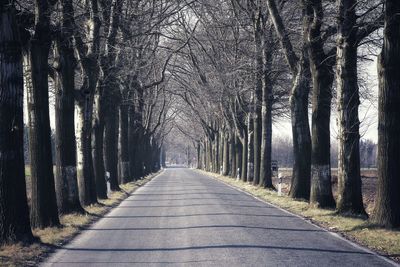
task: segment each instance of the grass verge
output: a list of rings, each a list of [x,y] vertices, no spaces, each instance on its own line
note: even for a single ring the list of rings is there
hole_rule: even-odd
[[[40,230],[36,229],[32,230],[34,234],[39,240],[30,245],[22,244],[5,245],[0,247],[0,266],[36,266],[51,253],[55,249],[70,241],[84,229],[88,227],[99,219],[113,208],[117,206],[133,192],[138,188],[146,183],[159,174],[157,173],[148,176],[141,180],[122,185],[120,185],[122,191],[117,192],[113,192],[109,198],[105,200],[99,200],[99,203],[91,206],[85,207],[86,214],[72,214],[64,215],[60,217],[61,226],[48,228]]]
[[[285,195],[279,197],[277,192],[257,187],[245,182],[224,176],[199,170],[202,173],[215,178],[227,184],[231,185],[259,198],[282,208],[300,216],[330,231],[335,232],[352,241],[368,248],[399,263],[400,263],[400,229],[392,230],[378,227],[372,224],[367,220],[357,218],[340,216],[333,210],[310,208],[307,201],[295,200]]]

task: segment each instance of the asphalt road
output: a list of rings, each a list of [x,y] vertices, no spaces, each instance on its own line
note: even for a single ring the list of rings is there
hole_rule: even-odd
[[[167,169],[166,171],[139,189],[102,219],[81,234],[72,242],[56,252],[44,265],[49,266],[206,266],[365,266],[394,266],[390,262],[348,242],[305,221],[298,217],[269,205],[209,177],[188,169]]]

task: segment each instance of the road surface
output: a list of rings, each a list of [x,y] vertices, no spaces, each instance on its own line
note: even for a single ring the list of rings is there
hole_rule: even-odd
[[[305,221],[298,217],[267,204],[209,177],[192,170],[175,168],[166,170],[160,175],[139,189],[120,205],[80,235],[72,242],[56,252],[42,265],[49,266],[231,266],[394,266],[390,262],[348,242]]]

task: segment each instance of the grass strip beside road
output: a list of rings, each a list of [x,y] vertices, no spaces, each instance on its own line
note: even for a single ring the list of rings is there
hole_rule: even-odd
[[[38,241],[30,245],[22,244],[5,245],[0,247],[0,266],[37,266],[39,262],[48,256],[55,249],[69,242],[83,230],[101,218],[113,208],[117,206],[139,187],[145,184],[160,173],[156,173],[148,176],[140,180],[126,184],[120,186],[123,191],[113,192],[109,198],[105,200],[99,200],[100,203],[86,207],[85,206],[86,214],[71,214],[60,216],[61,227],[56,227],[46,228],[42,230],[36,229],[33,230],[34,236],[38,238]]]
[[[382,228],[372,224],[367,220],[351,217],[347,217],[339,215],[333,210],[310,208],[307,201],[301,200],[295,200],[285,195],[279,197],[276,191],[266,189],[258,187],[246,182],[229,177],[198,170],[200,172],[217,179],[225,183],[242,190],[267,202],[298,215],[325,229],[339,234],[347,239],[359,244],[393,260],[400,263],[400,229],[393,230]]]

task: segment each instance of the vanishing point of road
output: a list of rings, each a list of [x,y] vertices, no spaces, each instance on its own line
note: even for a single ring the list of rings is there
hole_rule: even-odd
[[[140,188],[118,206],[92,226],[84,231],[70,243],[58,250],[45,262],[43,266],[260,266],[395,266],[391,262],[305,221],[298,217],[254,198],[203,174],[189,169],[172,168],[166,170],[144,186]]]

